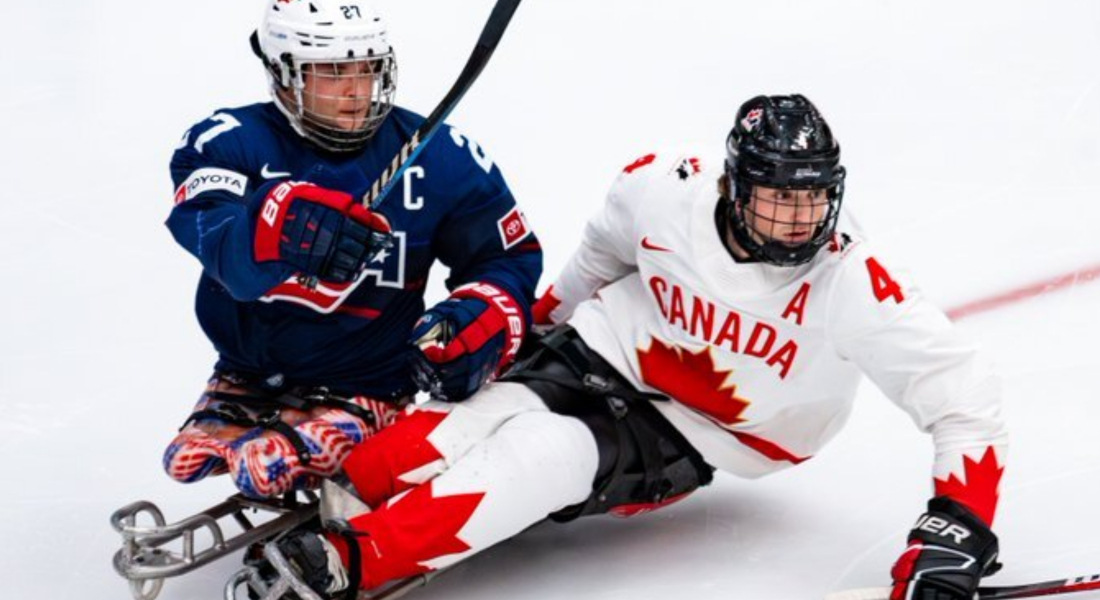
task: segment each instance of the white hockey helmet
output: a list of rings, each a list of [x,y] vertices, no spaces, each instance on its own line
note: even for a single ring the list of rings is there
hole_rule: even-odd
[[[297,132],[323,149],[335,152],[348,152],[361,149],[380,126],[392,107],[396,88],[397,69],[394,52],[387,39],[385,23],[369,2],[362,0],[267,0],[262,26],[252,37],[253,50],[263,61],[267,69],[275,102]]]

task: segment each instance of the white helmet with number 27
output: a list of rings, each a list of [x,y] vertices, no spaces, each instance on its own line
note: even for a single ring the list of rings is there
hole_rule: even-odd
[[[362,148],[379,127],[392,107],[396,88],[397,67],[393,50],[387,39],[385,23],[369,2],[359,0],[267,0],[262,26],[252,37],[253,50],[264,62],[270,77],[272,93],[276,104],[297,132],[323,149],[334,152],[349,152]]]

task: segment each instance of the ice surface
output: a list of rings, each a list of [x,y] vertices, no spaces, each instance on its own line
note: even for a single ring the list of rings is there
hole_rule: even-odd
[[[869,234],[944,308],[1099,263],[1100,182],[1100,4],[1091,0],[1011,1],[788,0],[765,2],[614,0],[527,0],[488,69],[450,120],[479,140],[500,165],[546,247],[548,275],[560,269],[615,173],[635,157],[667,144],[690,143],[717,157],[738,102],[757,93],[804,92],[822,108],[840,138],[850,175],[847,202]],[[161,474],[158,456],[202,386],[214,357],[196,325],[191,306],[198,264],[175,245],[162,225],[173,198],[166,162],[185,128],[217,109],[265,99],[265,80],[246,43],[262,5],[256,0],[23,3],[0,38],[0,186],[0,271],[6,284],[0,303],[0,455],[6,460],[0,504],[0,598],[126,599],[129,591],[108,563],[118,541],[106,520],[113,509],[138,498],[156,500],[173,520],[215,503],[233,491],[224,479],[183,487]],[[414,597],[424,599],[812,599],[838,588],[880,585],[929,489],[930,441],[868,385],[851,424],[820,456],[796,469],[753,483],[720,476],[713,487],[663,511],[626,521],[604,518],[536,528],[448,572]],[[1100,283],[1082,284],[964,320],[959,327],[984,343],[1000,364],[1014,437],[998,521],[1006,569],[993,582],[1013,583],[1100,572],[1100,444],[1096,440]],[[460,70],[492,3],[488,0],[384,0],[401,63],[400,104],[427,113]],[[227,560],[165,585],[164,600],[215,599],[236,561]]]

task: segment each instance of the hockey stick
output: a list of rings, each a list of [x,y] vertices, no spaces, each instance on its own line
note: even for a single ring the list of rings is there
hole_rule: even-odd
[[[399,177],[412,163],[472,85],[487,64],[503,35],[521,0],[498,0],[486,22],[479,39],[464,68],[448,93],[400,150],[362,199],[362,205],[375,209],[397,183]]]
[[[1005,600],[1071,593],[1100,589],[1100,574],[1014,586],[991,586],[978,588],[978,600]],[[891,588],[887,587],[871,588],[855,589],[832,593],[826,596],[826,600],[889,600]]]

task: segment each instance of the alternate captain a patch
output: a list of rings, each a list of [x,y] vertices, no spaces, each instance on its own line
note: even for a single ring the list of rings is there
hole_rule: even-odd
[[[531,232],[524,216],[518,207],[513,209],[500,219],[497,222],[499,233],[501,237],[503,248],[507,250],[525,238]]]

